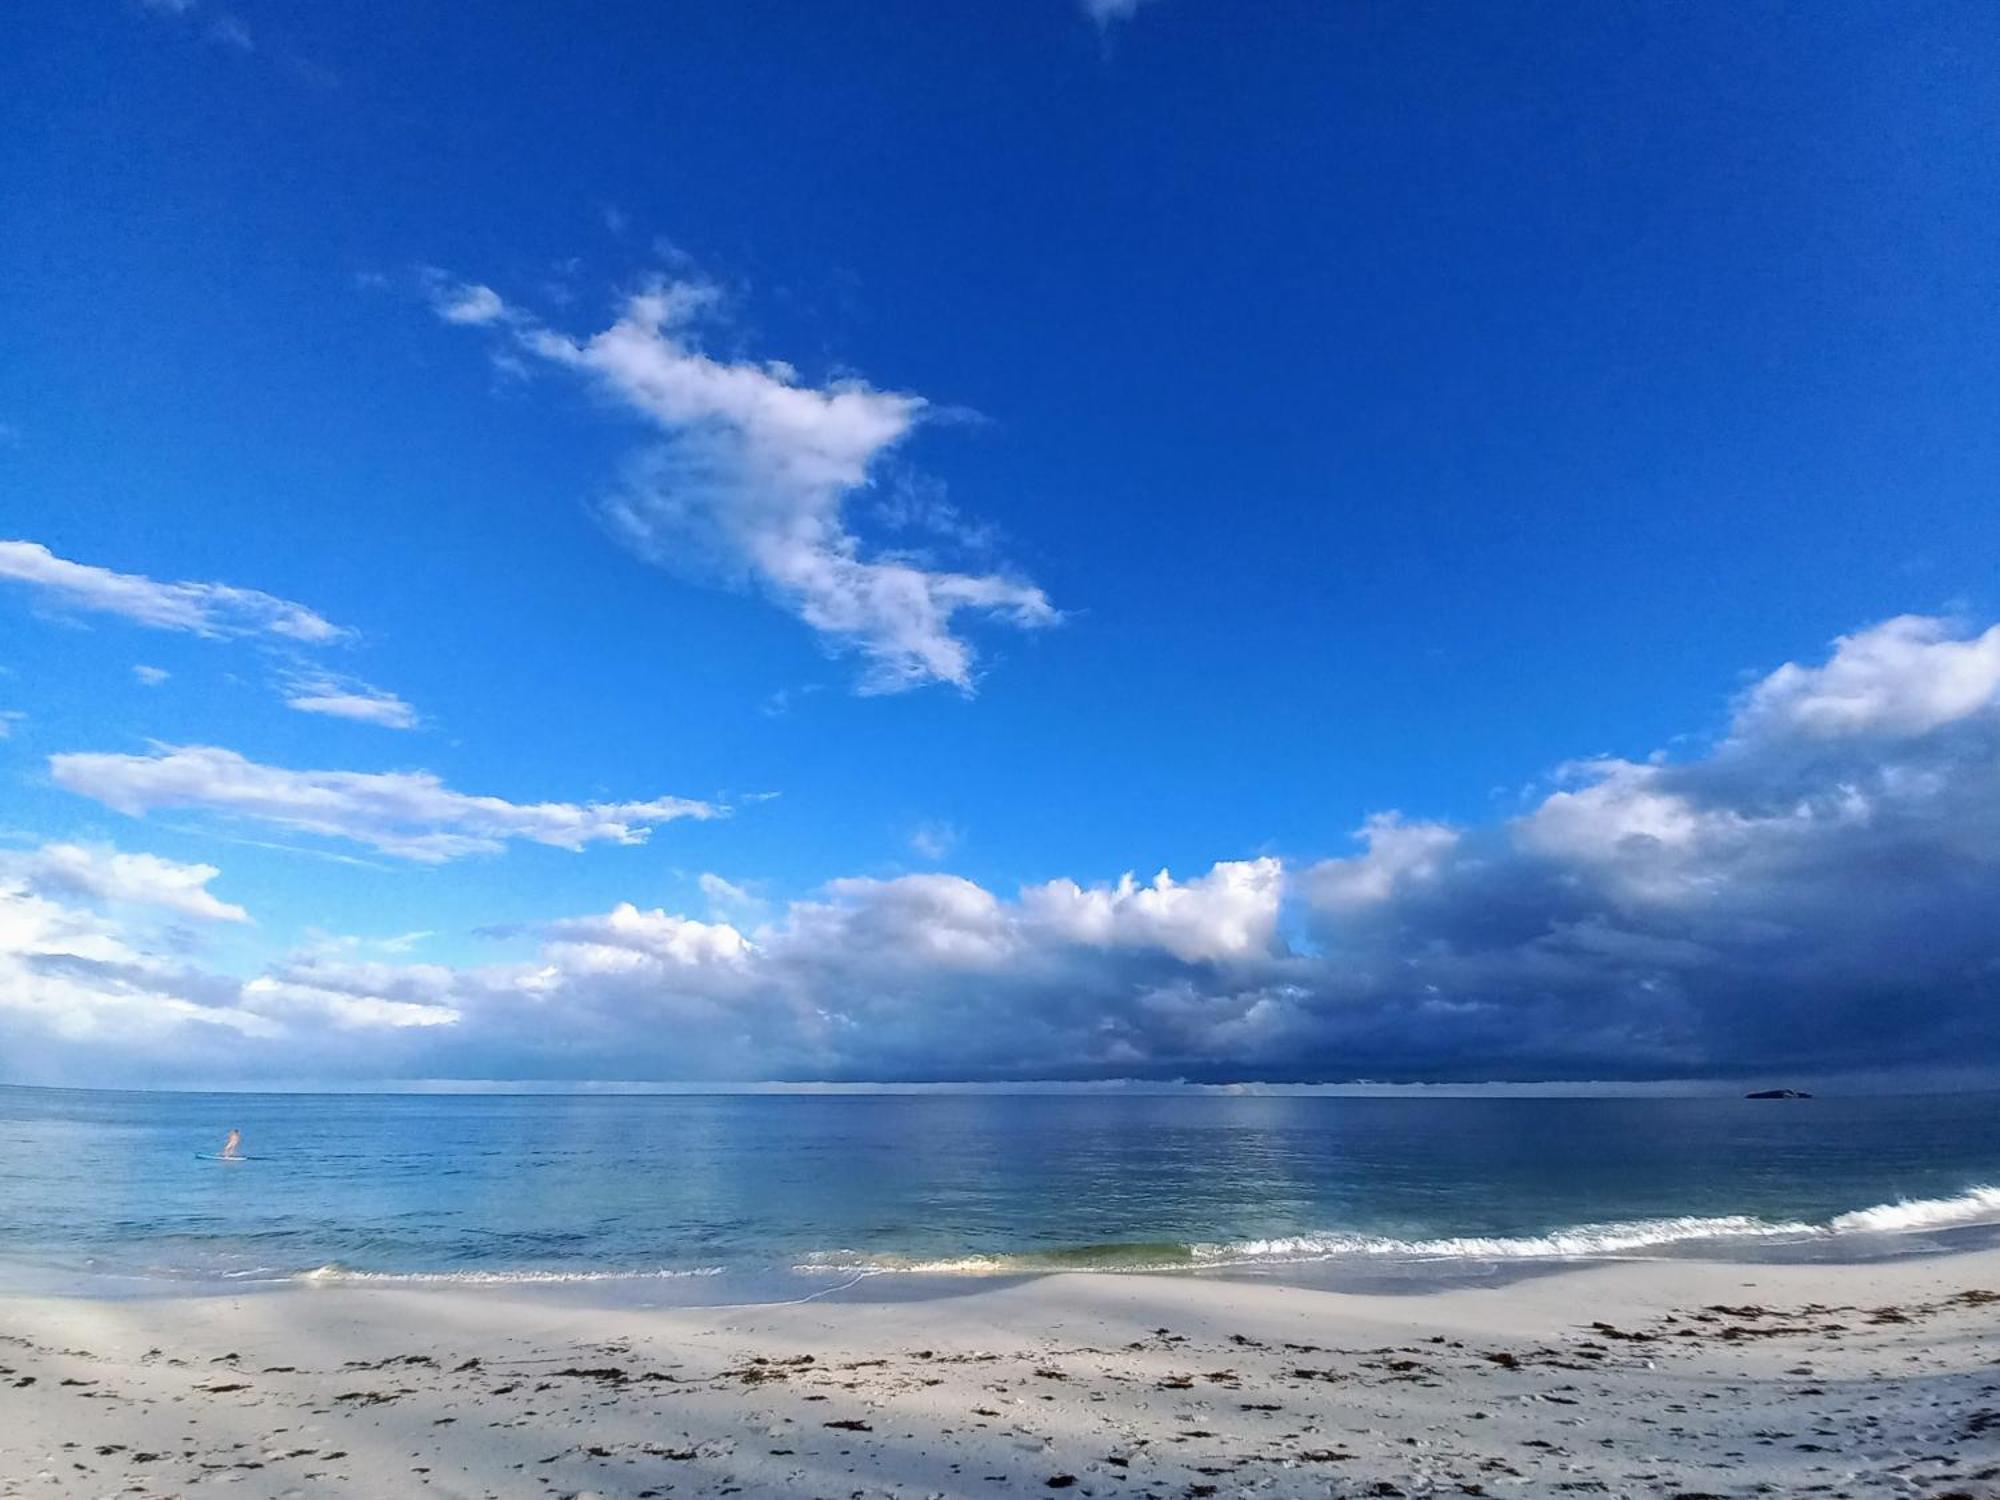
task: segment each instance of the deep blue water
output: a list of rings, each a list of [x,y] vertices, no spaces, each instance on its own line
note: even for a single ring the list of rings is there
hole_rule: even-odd
[[[1990,1095],[1757,1102],[1734,1099],[1446,1099],[1217,1096],[994,1095],[499,1097],[138,1094],[0,1089],[0,1265],[37,1275],[207,1282],[280,1280],[313,1271],[495,1277],[721,1271],[728,1286],[818,1285],[859,1270],[1029,1269],[1062,1264],[1272,1267],[1485,1263],[1587,1254],[1874,1252],[1957,1223],[2000,1220],[2000,1194],[1967,1196],[2000,1180],[2000,1100]],[[253,1159],[233,1166],[200,1159],[235,1126]]]

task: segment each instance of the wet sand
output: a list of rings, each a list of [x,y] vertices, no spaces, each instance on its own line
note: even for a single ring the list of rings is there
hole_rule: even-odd
[[[1238,1495],[2000,1496],[2000,1250],[1858,1265],[1603,1264],[1489,1288],[1382,1297],[1195,1276],[1065,1274],[1007,1283],[964,1282],[954,1297],[883,1301],[831,1296],[796,1305],[659,1309],[593,1306],[501,1289],[303,1288],[261,1295],[103,1300],[0,1296],[0,1496],[757,1496]]]

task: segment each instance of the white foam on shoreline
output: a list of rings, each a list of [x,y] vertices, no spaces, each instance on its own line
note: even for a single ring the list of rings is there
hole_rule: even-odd
[[[1581,1224],[1530,1235],[1409,1238],[1336,1231],[1236,1241],[1102,1244],[1013,1253],[981,1253],[929,1258],[841,1249],[806,1256],[790,1266],[792,1272],[817,1277],[909,1273],[940,1276],[1030,1275],[1065,1270],[1136,1272],[1296,1265],[1345,1260],[1423,1262],[1563,1261],[1639,1257],[1679,1246],[1835,1242],[1848,1236],[1903,1236],[1930,1229],[2000,1223],[2000,1187],[1981,1184],[1948,1198],[1898,1200],[1836,1215],[1823,1222],[1765,1219],[1752,1215],[1688,1216]],[[306,1272],[271,1278],[315,1285],[348,1284],[475,1286],[558,1285],[697,1278],[724,1275],[729,1267],[557,1270],[375,1271],[331,1263]]]
[[[1895,1234],[2000,1221],[2000,1187],[1980,1185],[1949,1198],[1896,1201],[1841,1214],[1823,1223],[1767,1220],[1753,1215],[1687,1216],[1578,1225],[1526,1236],[1458,1236],[1411,1239],[1339,1231],[1231,1242],[1083,1247],[1065,1250],[920,1259],[839,1251],[809,1257],[792,1268],[805,1274],[847,1274],[855,1271],[941,1275],[1016,1275],[1061,1270],[1149,1271],[1295,1265],[1349,1259],[1428,1261],[1580,1260],[1629,1256],[1679,1245],[1827,1241],[1855,1234]]]
[[[475,1270],[452,1272],[390,1272],[357,1270],[331,1263],[297,1275],[294,1279],[309,1284],[333,1284],[552,1285],[648,1280],[673,1280],[723,1275],[726,1268],[717,1266],[677,1269],[561,1271],[513,1270]]]
[[[1417,1259],[1560,1259],[1602,1256],[1695,1241],[1793,1239],[1809,1237],[1822,1231],[1805,1222],[1766,1221],[1752,1216],[1684,1217],[1579,1225],[1542,1235],[1503,1237],[1464,1236],[1414,1240],[1345,1234],[1314,1235],[1193,1247],[1196,1259],[1208,1263],[1279,1261],[1356,1256],[1390,1256]]]

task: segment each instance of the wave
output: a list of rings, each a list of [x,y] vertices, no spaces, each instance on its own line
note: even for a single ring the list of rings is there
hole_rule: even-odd
[[[1291,1265],[1351,1259],[1426,1261],[1576,1260],[1632,1257],[1677,1246],[1766,1242],[1829,1242],[1843,1236],[1898,1233],[2000,1221],[2000,1187],[1982,1185],[1950,1198],[1899,1201],[1841,1214],[1821,1223],[1764,1219],[1753,1215],[1689,1216],[1582,1224],[1533,1235],[1414,1238],[1336,1232],[1225,1242],[1146,1242],[1080,1246],[1028,1252],[917,1258],[834,1250],[808,1257],[792,1268],[803,1274],[1032,1275],[1062,1270],[1155,1271]]]
[[[1746,1215],[1707,1217],[1693,1216],[1580,1225],[1532,1236],[1459,1236],[1416,1240],[1341,1234],[1304,1236],[1196,1247],[1197,1258],[1213,1263],[1332,1258],[1338,1256],[1395,1256],[1416,1259],[1563,1259],[1596,1257],[1698,1241],[1792,1239],[1815,1235],[1816,1227],[1805,1222],[1769,1221]]]
[[[1979,1185],[1951,1198],[1900,1200],[1841,1215],[1830,1221],[1830,1229],[1837,1233],[1887,1233],[1979,1223],[2000,1218],[2000,1187]]]
[[[395,1272],[360,1270],[330,1263],[296,1275],[293,1279],[310,1285],[356,1283],[364,1284],[449,1285],[550,1285],[649,1280],[673,1280],[724,1275],[725,1267],[709,1266],[682,1269],[506,1270],[471,1270],[448,1272]]]
[[[1976,1185],[1952,1197],[1890,1201],[1817,1221],[1763,1218],[1755,1215],[1683,1216],[1577,1224],[1534,1234],[1403,1237],[1332,1230],[1298,1235],[1211,1242],[1158,1240],[1074,1245],[1027,1251],[930,1256],[839,1250],[807,1255],[788,1264],[792,1273],[824,1278],[903,1274],[942,1276],[1024,1276],[1066,1271],[1147,1272],[1271,1268],[1327,1262],[1410,1263],[1644,1259],[1705,1246],[1722,1253],[1760,1244],[1837,1245],[1844,1240],[1907,1236],[1929,1230],[2000,1222],[2000,1186]],[[310,1285],[531,1286],[677,1280],[721,1276],[731,1268],[719,1265],[689,1267],[382,1271],[332,1263],[281,1279]],[[231,1274],[261,1280],[271,1273],[261,1268]]]

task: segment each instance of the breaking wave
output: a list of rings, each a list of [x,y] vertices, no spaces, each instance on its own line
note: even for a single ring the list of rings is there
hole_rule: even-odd
[[[1643,1256],[1675,1246],[1829,1242],[1843,1236],[1898,1233],[2000,1221],[2000,1187],[1980,1185],[1951,1198],[1897,1201],[1839,1215],[1821,1223],[1764,1219],[1753,1215],[1689,1216],[1576,1225],[1536,1235],[1405,1238],[1337,1232],[1214,1243],[1152,1242],[1091,1245],[1007,1254],[980,1254],[930,1259],[840,1251],[809,1256],[793,1268],[805,1274],[904,1273],[939,1275],[1028,1275],[1062,1270],[1153,1271],[1289,1265],[1352,1259],[1423,1261],[1576,1260]]]
[[[1831,1220],[1829,1228],[1836,1233],[1872,1232],[1887,1233],[1979,1223],[2000,1218],[2000,1187],[1980,1185],[1954,1197],[1934,1199],[1900,1200],[1841,1215]]]

